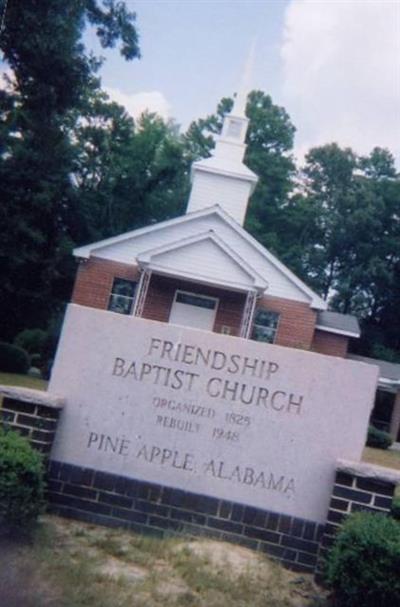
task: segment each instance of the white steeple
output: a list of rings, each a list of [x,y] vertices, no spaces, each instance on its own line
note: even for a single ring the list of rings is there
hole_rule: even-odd
[[[212,157],[195,162],[192,166],[192,187],[186,212],[196,211],[203,208],[218,204],[239,223],[243,225],[249,198],[255,187],[258,178],[243,162],[246,146],[245,141],[248,125],[248,120],[245,113],[247,98],[250,87],[251,73],[254,60],[254,45],[253,43],[243,74],[240,88],[236,96],[232,110],[224,119],[221,135],[216,138],[216,144]]]

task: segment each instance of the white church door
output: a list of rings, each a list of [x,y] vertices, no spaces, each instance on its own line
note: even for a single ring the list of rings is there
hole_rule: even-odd
[[[193,293],[177,290],[176,292],[169,319],[169,323],[173,324],[180,325],[212,331],[213,329],[218,303],[218,299]]]

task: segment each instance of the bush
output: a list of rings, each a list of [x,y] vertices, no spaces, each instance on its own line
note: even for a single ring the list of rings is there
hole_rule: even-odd
[[[13,525],[17,524],[26,526],[34,521],[42,511],[44,506],[44,469],[42,455],[33,449],[27,440],[16,432],[0,429],[0,521],[7,524]]]
[[[44,378],[48,379],[56,350],[63,319],[63,313],[60,316],[51,320],[46,330],[37,328],[29,329],[25,329],[18,334],[13,341],[15,345],[22,348],[27,351],[30,356],[31,365],[38,368]]]
[[[391,515],[396,519],[400,521],[400,495],[395,495],[395,497],[393,498],[391,510]]]
[[[39,329],[25,329],[18,334],[15,338],[13,344],[27,351],[30,355],[41,354],[45,347],[47,342],[48,338],[46,331]]]
[[[400,605],[400,524],[390,517],[378,514],[364,513],[357,513],[348,518],[338,533],[335,543],[329,555],[327,566],[327,578],[334,591],[338,604],[343,607],[386,607]]]
[[[367,446],[380,449],[387,449],[391,446],[393,441],[391,436],[386,432],[379,430],[371,425],[368,429],[367,442]]]
[[[0,342],[0,371],[25,374],[29,370],[30,362],[27,352],[21,348],[4,342]]]

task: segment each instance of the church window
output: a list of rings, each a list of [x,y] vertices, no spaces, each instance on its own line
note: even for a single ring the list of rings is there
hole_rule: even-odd
[[[108,310],[111,311],[123,314],[131,314],[136,290],[136,282],[118,278],[114,278],[108,306]]]
[[[270,343],[274,343],[278,327],[279,319],[279,314],[269,310],[259,308],[256,311],[253,324],[251,339],[257,341]]]

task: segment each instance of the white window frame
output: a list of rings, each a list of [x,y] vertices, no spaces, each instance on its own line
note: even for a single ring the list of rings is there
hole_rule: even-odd
[[[138,281],[122,278],[118,276],[114,276],[113,279],[109,296],[107,310],[113,313],[121,314],[127,316],[133,315],[136,300],[138,293]],[[120,280],[128,282],[136,285],[135,290],[133,297],[119,294],[113,292],[114,284],[116,280]],[[130,300],[131,302],[130,311],[127,313],[123,312],[119,312],[116,310],[110,309],[110,306],[112,299],[115,295],[126,300]]]
[[[253,321],[251,328],[250,339],[259,343],[266,343],[275,344],[278,333],[281,320],[281,314],[275,310],[271,310],[265,307],[256,307],[254,311]],[[263,326],[256,322],[256,318],[258,310],[272,313],[277,315],[278,317],[274,335],[273,336],[273,341],[269,342],[270,341],[259,341],[252,338],[253,331],[255,326]]]

